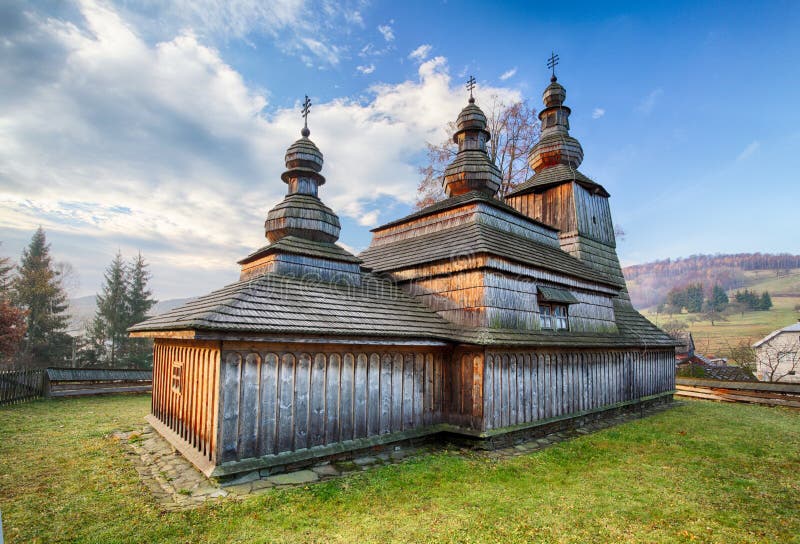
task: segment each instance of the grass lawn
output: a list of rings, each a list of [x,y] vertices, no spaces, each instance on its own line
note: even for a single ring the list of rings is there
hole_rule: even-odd
[[[385,542],[390,541],[509,542],[800,542],[800,411],[753,406],[690,402],[669,411],[505,461],[491,461],[479,455],[443,452],[339,480],[288,490],[272,490],[244,501],[224,500],[191,512],[163,513],[138,481],[137,474],[108,433],[141,425],[149,405],[149,396],[114,397],[41,401],[0,408],[0,503],[7,542],[77,541],[82,542]]]

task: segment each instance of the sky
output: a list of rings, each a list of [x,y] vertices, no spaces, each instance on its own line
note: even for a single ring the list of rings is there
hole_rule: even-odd
[[[559,55],[558,79],[566,87],[572,135],[581,142],[585,157],[580,170],[608,189],[615,223],[627,233],[617,247],[623,265],[701,253],[800,252],[800,183],[795,162],[800,150],[800,43],[800,3],[796,2],[390,2],[311,0],[37,1],[4,0],[0,8],[0,254],[16,260],[38,226],[44,227],[55,259],[72,265],[71,296],[97,293],[104,271],[118,250],[128,259],[140,251],[151,265],[153,291],[158,300],[201,295],[238,279],[237,260],[265,244],[263,224],[267,211],[285,196],[283,155],[301,130],[300,104],[307,93],[313,102],[309,123],[311,138],[326,156],[320,198],[342,218],[341,244],[355,253],[369,246],[371,228],[411,213],[427,143],[446,139],[445,127],[466,104],[465,80],[474,74],[478,106],[496,96],[505,101],[528,100],[538,108],[550,75],[545,63],[553,50]]]

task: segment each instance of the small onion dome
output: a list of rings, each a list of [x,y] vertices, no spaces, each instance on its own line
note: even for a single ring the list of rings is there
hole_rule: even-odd
[[[458,130],[453,137],[453,142],[458,143],[458,135],[463,132],[470,130],[481,131],[486,135],[487,142],[489,138],[489,133],[486,129],[487,125],[487,118],[481,109],[474,103],[474,99],[471,99],[470,103],[462,109],[457,119],[456,125]]]
[[[448,165],[444,173],[443,184],[447,195],[452,197],[467,193],[471,191],[478,191],[492,197],[496,194],[500,186],[502,177],[500,169],[491,161],[485,151],[477,150],[463,150],[458,153],[454,161]]]
[[[310,195],[297,193],[286,196],[284,200],[269,211],[265,223],[266,236],[272,244],[286,236],[293,236],[316,241],[333,243],[338,239],[340,231],[340,223],[336,214],[316,197]]]
[[[558,83],[556,78],[554,75],[551,79],[551,83],[548,85],[543,93],[543,102],[546,108],[561,106],[564,102],[566,98],[566,90],[562,85]]]
[[[532,149],[529,155],[529,165],[534,172],[538,172],[540,169],[560,164],[568,165],[574,168],[578,168],[582,162],[583,156],[583,151],[580,142],[568,134],[560,133],[554,133],[542,136]]]
[[[306,177],[311,178],[316,180],[318,185],[324,184],[325,178],[320,174],[323,164],[323,156],[321,152],[313,142],[308,138],[305,131],[303,137],[292,144],[287,150],[285,156],[285,162],[287,171],[283,173],[281,177],[284,182],[289,183],[291,178]]]
[[[490,134],[487,129],[487,118],[480,108],[474,103],[474,99],[470,98],[469,103],[460,113],[456,122],[457,130],[453,136],[453,142],[458,143],[458,151],[454,160],[446,168],[442,183],[448,197],[457,196],[474,190],[491,196],[495,195],[501,184],[501,173],[499,169],[490,159],[486,150],[486,144],[490,138]]]

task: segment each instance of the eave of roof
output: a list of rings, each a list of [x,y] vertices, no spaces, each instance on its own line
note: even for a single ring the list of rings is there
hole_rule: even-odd
[[[287,236],[274,243],[260,248],[237,262],[241,265],[246,264],[273,253],[282,252],[287,253],[328,259],[342,262],[355,263],[360,263],[362,260],[334,243],[314,241],[292,236]]]
[[[386,272],[423,264],[447,260],[459,255],[474,255],[483,253],[502,257],[519,263],[610,286],[618,289],[623,286],[616,280],[588,266],[578,259],[558,248],[477,222],[471,222],[431,233],[370,247],[359,255],[367,266],[379,272]]]
[[[523,195],[528,193],[542,191],[550,187],[564,183],[575,182],[587,189],[591,191],[596,191],[604,197],[609,197],[610,195],[604,187],[582,173],[578,170],[567,165],[557,165],[542,169],[530,178],[505,195],[506,199],[510,197]]]
[[[411,214],[372,229],[371,232],[376,232],[427,216],[444,211],[474,203],[480,202],[488,204],[500,210],[557,233],[559,229],[536,220],[522,213],[499,199],[491,197],[477,191],[472,191],[462,195],[451,197],[435,203],[429,206]]]

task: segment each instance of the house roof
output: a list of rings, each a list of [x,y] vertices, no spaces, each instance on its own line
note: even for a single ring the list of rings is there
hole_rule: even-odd
[[[467,193],[442,200],[404,217],[372,229],[371,232],[377,232],[409,221],[468,204],[480,202],[488,204],[496,208],[544,228],[557,233],[559,229],[536,220],[520,212],[516,209],[496,198],[477,191],[472,191]]]
[[[456,257],[483,253],[495,255],[536,267],[558,272],[574,277],[620,288],[618,281],[586,265],[581,261],[558,248],[480,223],[472,222],[431,233],[370,247],[359,255],[366,266],[381,272],[389,271],[436,261],[452,259]]]
[[[606,197],[610,196],[608,192],[599,184],[585,175],[575,168],[568,165],[561,164],[542,169],[526,181],[505,195],[505,198],[543,190],[552,186],[567,182],[574,181],[590,191],[597,191],[602,195]]]
[[[237,282],[166,313],[149,319],[130,328],[130,332],[193,330],[264,333],[279,333],[428,338],[449,339],[452,333],[452,325],[412,298],[390,282],[373,274],[363,274],[361,286],[313,281],[274,274],[266,274],[250,280]]]
[[[800,332],[800,321],[797,322],[772,332],[768,335],[762,339],[752,345],[752,347],[756,348],[767,342],[782,333],[787,332]]]

